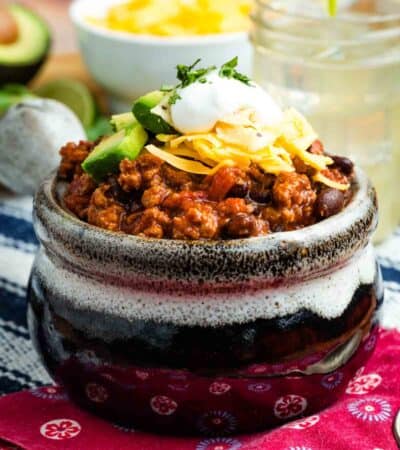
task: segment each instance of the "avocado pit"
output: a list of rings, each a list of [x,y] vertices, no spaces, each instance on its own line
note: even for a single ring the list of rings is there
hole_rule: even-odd
[[[16,21],[10,13],[4,6],[0,6],[0,44],[7,45],[15,42],[18,38],[19,33],[18,28]]]

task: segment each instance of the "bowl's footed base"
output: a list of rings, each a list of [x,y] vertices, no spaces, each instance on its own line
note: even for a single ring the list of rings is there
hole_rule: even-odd
[[[349,382],[360,367],[364,365],[375,346],[377,328],[375,328],[346,364],[333,372],[326,374],[303,375],[294,373],[286,376],[268,376],[265,372],[267,366],[262,364],[252,366],[252,375],[221,376],[216,378],[201,376],[186,371],[178,370],[134,367],[124,368],[99,364],[97,359],[89,354],[79,358],[72,358],[59,367],[56,378],[62,381],[72,399],[82,407],[121,426],[163,434],[178,435],[191,435],[222,436],[266,430],[306,416],[312,415],[334,403],[344,392]]]

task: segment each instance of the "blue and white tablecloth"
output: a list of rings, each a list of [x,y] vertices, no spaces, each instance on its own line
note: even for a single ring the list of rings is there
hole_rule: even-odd
[[[30,341],[26,325],[26,288],[31,267],[38,244],[34,234],[31,221],[32,201],[30,197],[16,197],[0,190],[0,394],[16,391],[52,382],[41,365]],[[400,228],[395,235],[380,246],[377,250],[385,281],[385,301],[383,319],[383,326],[390,328],[400,328]]]

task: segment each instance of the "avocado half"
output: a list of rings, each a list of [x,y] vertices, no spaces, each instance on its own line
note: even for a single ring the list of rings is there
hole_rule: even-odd
[[[15,42],[8,44],[0,44],[0,85],[7,83],[19,83],[24,84],[31,80],[38,71],[45,60],[50,47],[50,32],[45,22],[38,16],[30,10],[17,4],[13,4],[9,6],[9,11],[16,21],[19,33],[18,38]]]

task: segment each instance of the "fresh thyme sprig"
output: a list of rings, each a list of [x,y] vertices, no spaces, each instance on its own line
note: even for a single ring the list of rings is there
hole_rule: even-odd
[[[171,92],[168,103],[172,105],[181,98],[177,90],[181,88],[184,88],[196,82],[204,83],[208,82],[206,76],[212,71],[216,70],[216,66],[211,66],[207,68],[195,69],[201,60],[202,59],[198,59],[191,65],[177,65],[177,77],[180,82],[177,86],[173,87],[169,86],[162,86],[161,89],[164,92]],[[246,84],[251,86],[251,82],[250,78],[243,74],[239,73],[236,69],[238,62],[238,58],[236,57],[221,66],[219,72],[219,76],[227,78],[233,78]]]

